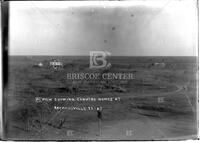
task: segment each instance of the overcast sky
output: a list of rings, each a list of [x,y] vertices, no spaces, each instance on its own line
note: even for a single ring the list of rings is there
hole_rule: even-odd
[[[178,1],[151,1],[147,3],[147,1],[121,2],[89,2],[85,3],[79,2],[59,1],[55,2],[11,2],[10,9],[10,38],[9,42],[10,46],[9,51],[9,55],[89,55],[89,51],[109,51],[112,55],[139,56],[190,56],[197,55],[197,28],[196,5],[195,1],[188,0]]]

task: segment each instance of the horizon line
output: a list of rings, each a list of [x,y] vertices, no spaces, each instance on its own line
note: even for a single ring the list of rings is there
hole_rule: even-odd
[[[112,56],[116,57],[114,56],[130,57],[198,57],[198,55],[113,55],[109,57],[114,57]],[[88,56],[88,57],[91,55],[7,55],[10,56]]]

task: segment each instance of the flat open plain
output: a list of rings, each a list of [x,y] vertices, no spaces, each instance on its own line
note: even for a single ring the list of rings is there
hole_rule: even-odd
[[[112,57],[110,60],[112,67],[108,69],[103,69],[96,71],[89,70],[89,57],[57,56],[10,56],[9,61],[8,94],[5,94],[5,117],[6,123],[5,136],[10,139],[31,140],[41,139],[50,140],[107,140],[139,140],[184,139],[195,138],[197,134],[197,63],[197,57]],[[107,81],[97,80],[93,82],[85,80],[74,82],[66,78],[66,74],[76,72],[97,72],[101,73],[112,72],[119,72],[132,73],[135,79],[129,80],[111,80]],[[72,101],[64,102],[60,101],[57,105],[54,101],[48,102],[36,103],[35,97],[48,98],[75,98],[79,97],[86,98],[120,98],[116,101]],[[78,107],[91,106],[95,108],[102,107],[102,119],[100,125],[97,115],[97,111],[82,111],[58,110],[53,109],[55,105],[60,106],[74,106]],[[47,63],[53,58],[59,59],[63,64],[63,68],[56,70],[51,68]],[[41,68],[33,65],[40,62],[44,64]],[[155,63],[163,63],[161,66]]]

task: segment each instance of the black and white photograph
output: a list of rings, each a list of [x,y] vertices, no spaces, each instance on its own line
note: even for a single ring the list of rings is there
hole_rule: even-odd
[[[135,0],[133,1],[57,1],[12,1],[1,3],[3,24],[2,44],[3,68],[3,117],[2,122],[3,140],[96,140],[143,140],[193,140],[198,138],[198,39],[198,11],[197,0],[151,0],[145,1]]]

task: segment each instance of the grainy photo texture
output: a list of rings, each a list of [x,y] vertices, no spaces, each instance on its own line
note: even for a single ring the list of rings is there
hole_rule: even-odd
[[[184,140],[197,138],[197,120],[198,109],[197,105],[198,95],[198,63],[197,26],[198,22],[197,11],[197,1],[184,0],[154,1],[108,2],[73,2],[63,1],[41,2],[37,1],[7,2],[7,23],[6,30],[8,34],[4,46],[4,73],[6,73],[4,84],[3,105],[3,139],[8,140]]]

